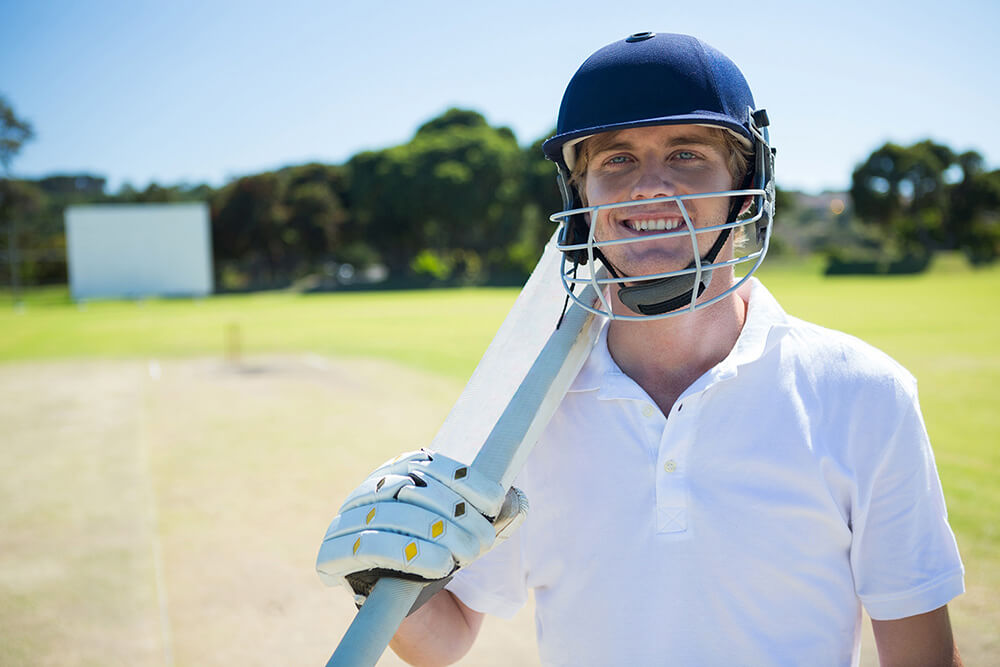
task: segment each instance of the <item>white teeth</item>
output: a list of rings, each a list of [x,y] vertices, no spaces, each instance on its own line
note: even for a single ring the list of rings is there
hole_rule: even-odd
[[[665,231],[674,229],[680,226],[680,222],[675,220],[668,221],[664,219],[648,220],[630,220],[625,221],[630,227],[637,231]]]

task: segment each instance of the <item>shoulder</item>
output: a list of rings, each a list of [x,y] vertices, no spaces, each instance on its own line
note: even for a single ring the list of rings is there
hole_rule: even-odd
[[[832,370],[847,367],[854,368],[872,374],[890,376],[908,382],[914,381],[911,373],[888,354],[863,340],[847,333],[825,327],[788,315],[786,321],[788,343],[795,347],[797,353],[804,354],[812,361],[830,366]]]
[[[885,438],[904,423],[920,423],[916,379],[906,368],[880,349],[852,335],[815,324],[787,314],[760,282],[753,284],[748,322],[753,327],[739,359],[748,361],[745,378],[770,387],[769,402],[786,405],[808,417],[808,422],[818,430],[845,439]]]
[[[754,366],[762,360],[764,373],[778,371],[785,381],[794,381],[797,386],[822,385],[841,390],[872,388],[894,389],[915,395],[916,380],[905,368],[887,354],[855,336],[806,321],[788,314],[760,281],[752,278],[744,294],[749,305],[747,322],[733,355],[736,363]]]
[[[916,379],[905,367],[880,349],[850,334],[820,326],[789,315],[786,319],[782,338],[776,350],[786,362],[794,364],[798,373],[816,384],[827,385],[843,390],[879,390],[910,397],[916,397]]]
[[[907,470],[928,459],[929,443],[920,408],[916,379],[907,369],[883,351],[853,335],[818,325],[781,312],[771,323],[763,353],[747,370],[747,377],[768,388],[763,394],[768,413],[775,414],[767,422],[771,432],[796,433],[815,455],[836,462],[835,468],[854,485],[873,478],[877,468],[886,461],[903,461],[894,470]]]
[[[833,457],[857,481],[869,477],[880,461],[899,456],[916,462],[925,458],[921,452],[929,445],[920,409],[916,380],[910,372],[884,352],[854,336],[790,317],[780,343],[773,349],[782,372],[773,400],[778,403],[785,400],[808,427],[810,441],[817,455]]]

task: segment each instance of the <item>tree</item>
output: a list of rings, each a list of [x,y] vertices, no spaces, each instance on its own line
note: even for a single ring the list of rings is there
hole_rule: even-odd
[[[288,239],[289,244],[296,246],[301,257],[310,267],[329,258],[338,240],[339,229],[346,218],[346,212],[340,201],[324,182],[301,182],[289,188],[288,199],[288,228],[291,235]]]
[[[563,209],[562,201],[557,184],[557,172],[555,163],[545,158],[541,147],[545,138],[540,138],[522,151],[519,170],[519,203],[521,208],[520,227],[509,249],[509,257],[513,268],[526,275],[531,271],[541,254],[547,241],[557,229],[557,225],[549,220],[549,216]],[[555,134],[554,129],[547,136]]]
[[[927,256],[939,249],[962,249],[973,262],[990,262],[1000,255],[998,221],[1000,217],[1000,186],[995,175],[984,170],[982,157],[974,151],[957,154],[946,146],[926,140],[907,147],[887,143],[875,151],[853,172],[851,194],[856,212],[861,220],[878,228],[886,241],[904,256]]]
[[[517,233],[520,221],[519,192],[520,149],[511,129],[491,127],[480,113],[452,108],[421,126],[409,143],[387,149],[359,154],[348,163],[351,176],[350,198],[356,223],[367,242],[380,253],[394,275],[427,272],[441,278],[458,277],[478,281],[491,265],[503,262],[507,247]]]
[[[34,130],[28,121],[18,118],[12,107],[3,96],[0,96],[0,164],[3,168],[6,178],[14,157],[19,153],[24,144],[34,138]]]
[[[0,181],[0,219],[9,221],[6,243],[9,255],[11,286],[15,293],[15,301],[18,297],[17,290],[23,277],[30,281],[39,277],[39,268],[37,264],[40,255],[45,255],[44,260],[51,260],[50,255],[58,254],[63,257],[62,249],[61,218],[59,222],[59,234],[44,234],[52,226],[45,224],[48,220],[49,199],[41,188],[29,181],[6,178]],[[31,224],[17,224],[26,222]]]
[[[273,285],[282,281],[286,273],[286,251],[283,233],[287,219],[287,211],[283,204],[285,187],[284,180],[272,171],[241,178],[218,191],[212,205],[212,239],[217,271],[238,266],[256,276],[262,276],[265,283]]]
[[[895,242],[904,254],[928,254],[945,243],[944,214],[948,198],[945,174],[955,161],[955,155],[948,147],[926,140],[908,147],[887,143],[872,153],[866,161],[853,172],[851,194],[856,212],[864,220],[880,227],[887,237]]]
[[[958,156],[957,161],[963,177],[951,187],[947,220],[954,246],[962,250],[974,264],[992,263],[1000,254],[1000,170],[991,172],[985,170],[982,156],[971,150]]]
[[[10,181],[10,167],[14,158],[20,151],[23,145],[34,137],[34,130],[28,121],[18,118],[12,107],[3,96],[0,96],[0,164],[3,168],[3,181]],[[7,241],[7,254],[10,273],[11,285],[15,301],[20,299],[20,275],[18,270],[17,233],[17,216],[12,215],[6,220],[8,230]],[[0,199],[0,210],[10,212],[14,207],[6,206]]]
[[[286,202],[289,212],[289,226],[294,231],[303,270],[315,271],[321,265],[333,260],[351,262],[350,252],[345,253],[345,245],[353,240],[344,231],[350,219],[350,212],[345,201],[347,188],[347,170],[342,166],[317,163],[308,163],[303,165],[288,167],[279,172],[288,180]]]

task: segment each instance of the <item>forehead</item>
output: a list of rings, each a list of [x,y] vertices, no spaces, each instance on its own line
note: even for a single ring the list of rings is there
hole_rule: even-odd
[[[707,145],[724,151],[726,147],[723,132],[720,128],[688,124],[681,125],[665,125],[641,127],[601,133],[588,138],[586,142],[586,152],[592,155],[602,151],[614,148],[652,146],[665,146],[683,143]]]

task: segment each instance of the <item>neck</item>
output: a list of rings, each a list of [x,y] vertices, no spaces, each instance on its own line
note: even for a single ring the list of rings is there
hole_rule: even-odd
[[[725,358],[733,348],[745,322],[747,304],[734,292],[711,306],[664,319],[641,322],[614,320],[609,324],[608,345],[612,357],[621,369],[644,389],[666,415],[682,392],[699,377]],[[701,300],[709,300],[731,286],[734,277],[717,274]],[[624,314],[632,314],[615,295],[615,310]]]

